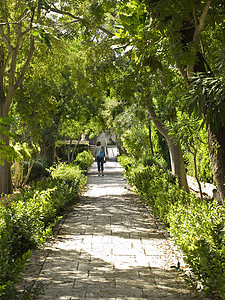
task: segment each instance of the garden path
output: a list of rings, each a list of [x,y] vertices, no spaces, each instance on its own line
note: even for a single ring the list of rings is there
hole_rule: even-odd
[[[34,280],[39,285],[43,285],[44,294],[37,299],[61,300],[88,299],[146,299],[156,300],[163,299],[199,299],[186,285],[172,266],[178,266],[178,261],[183,265],[182,259],[169,240],[167,235],[158,222],[144,205],[140,203],[138,197],[129,190],[123,175],[123,170],[117,162],[109,161],[105,164],[105,177],[98,177],[95,163],[91,167],[88,174],[88,191],[83,195],[79,204],[72,207],[70,212],[61,220],[56,237],[45,248],[34,253],[32,261],[25,274],[23,281],[27,284]]]

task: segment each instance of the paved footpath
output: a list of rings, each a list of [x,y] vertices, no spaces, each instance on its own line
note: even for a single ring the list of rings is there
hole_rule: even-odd
[[[72,207],[70,212],[62,221],[58,229],[58,235],[43,250],[35,252],[32,263],[25,275],[25,282],[30,282],[35,279],[36,284],[43,284],[44,294],[37,299],[58,299],[62,300],[71,299],[144,299],[197,299],[171,266],[177,266],[179,258],[178,254],[172,247],[163,230],[159,227],[158,223],[144,205],[139,202],[138,197],[129,191],[126,187],[126,182],[123,177],[123,171],[117,162],[106,162],[105,167],[105,177],[98,177],[94,163],[88,174],[88,183],[89,189],[83,196],[79,205]]]

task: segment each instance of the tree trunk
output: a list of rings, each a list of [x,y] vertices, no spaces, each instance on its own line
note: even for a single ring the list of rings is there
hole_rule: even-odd
[[[51,144],[47,142],[48,143],[41,142],[43,143],[39,143],[41,149],[40,152],[41,156],[45,158],[49,166],[50,166],[54,163],[56,155],[55,146],[55,142],[52,142]]]
[[[171,169],[173,174],[177,176],[181,187],[183,187],[185,191],[189,192],[189,189],[187,181],[185,166],[183,156],[183,154],[179,140],[176,139],[171,137],[167,134],[164,135],[164,136],[167,142],[169,150],[171,163]],[[161,134],[163,134],[162,131]]]
[[[47,151],[46,157],[49,164],[50,165],[51,165],[55,162],[56,154],[56,149],[55,142],[53,142],[48,146]]]
[[[150,117],[149,115],[148,122],[148,132],[149,140],[150,148],[152,156],[154,156],[154,153],[152,140],[152,136],[151,132],[152,134],[151,126]]]
[[[74,145],[73,151],[71,157],[71,162],[75,161],[74,160],[75,150],[76,152],[77,147],[78,147],[81,140],[81,133],[80,136],[79,136],[77,144]]]
[[[208,142],[211,165],[213,173],[217,188],[221,198],[222,203],[224,203],[225,195],[225,129],[224,125],[221,125],[218,132],[213,132],[209,126],[208,131]]]
[[[197,161],[197,150],[192,151],[194,152],[190,152],[193,154],[194,158],[194,165],[195,177],[199,188],[200,196],[200,197],[203,202],[203,195],[200,181],[198,176]]]
[[[189,188],[188,186],[185,167],[184,162],[183,155],[179,140],[169,135],[170,132],[168,128],[165,128],[165,127],[161,121],[157,117],[153,107],[151,104],[151,99],[149,104],[148,102],[147,104],[147,108],[154,124],[159,131],[165,138],[167,142],[169,150],[171,163],[171,168],[173,175],[177,175],[180,185],[185,191],[189,192]]]
[[[3,159],[1,157],[0,160],[0,194],[11,194],[13,190],[12,186],[11,169],[11,164]],[[8,114],[8,110],[6,110],[6,99],[4,96],[4,92],[2,91],[0,91],[1,96],[0,99],[0,117],[6,117]],[[3,136],[0,135],[0,139],[4,141],[4,145],[7,146],[9,145],[9,137]]]
[[[32,160],[29,165],[28,171],[23,183],[22,182],[22,186],[23,188],[26,184],[28,180],[31,173],[32,167],[33,169],[34,161],[35,160]]]
[[[12,188],[11,171],[11,167],[10,163],[7,162],[2,160],[3,165],[0,165],[0,188],[1,194],[11,194],[13,190]]]
[[[71,151],[72,139],[70,139],[70,143],[68,147],[67,155],[68,159],[67,158],[67,163],[70,164],[71,160]]]
[[[0,160],[0,194],[11,194],[13,189],[12,188],[11,168],[11,164],[3,159],[1,157]],[[9,144],[9,137],[6,137],[0,136],[0,139],[4,140],[6,146],[10,145]]]

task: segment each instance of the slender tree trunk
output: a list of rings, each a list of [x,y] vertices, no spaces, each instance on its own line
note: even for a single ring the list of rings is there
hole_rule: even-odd
[[[217,188],[221,198],[222,203],[224,203],[225,195],[225,129],[224,125],[221,125],[218,132],[216,133],[212,131],[210,127],[208,129],[208,142],[210,159],[213,173]]]
[[[0,160],[0,194],[11,194],[13,189],[12,187],[11,168],[11,164],[3,159],[1,157]],[[0,117],[6,117],[8,114],[8,110],[7,112],[5,108],[6,98],[4,97],[4,93],[2,90],[0,93],[1,94],[0,101]],[[9,145],[9,137],[1,136],[0,135],[0,139],[4,141],[4,145],[7,146]]]
[[[17,32],[17,40],[16,47],[13,48],[10,44],[9,39],[6,44],[8,48],[9,53],[11,53],[5,61],[4,52],[4,48],[2,45],[0,48],[0,117],[4,117],[8,116],[9,111],[12,100],[16,90],[19,86],[23,78],[29,64],[31,60],[34,50],[34,38],[31,34],[30,43],[30,47],[28,56],[22,68],[15,83],[15,78],[17,58],[22,38],[22,33],[20,25]],[[0,168],[0,194],[8,194],[12,193],[11,163],[7,162],[0,158],[1,163]],[[9,69],[7,77],[9,78],[9,83],[7,93],[5,93],[4,88],[4,71],[5,73],[7,63],[9,63],[10,68]],[[9,137],[0,137],[0,138],[4,140],[6,146],[9,145]],[[4,35],[2,30],[0,35]]]
[[[180,144],[179,140],[170,136],[169,133],[170,133],[169,129],[165,127],[161,121],[157,117],[153,107],[151,104],[151,100],[150,98],[150,102],[147,103],[147,108],[154,124],[159,131],[165,138],[167,142],[169,150],[170,156],[172,173],[177,176],[181,187],[183,187],[185,191],[189,192],[189,188],[188,186],[185,167],[182,150]]]
[[[153,148],[152,137],[151,132],[152,134],[151,126],[150,117],[149,115],[148,122],[148,128],[149,140],[150,148],[152,156],[154,156],[154,152]]]
[[[71,160],[71,154],[70,153],[71,151],[72,139],[70,139],[70,143],[68,147],[67,156],[68,160],[67,158],[67,163],[70,164]]]
[[[185,191],[189,192],[189,189],[187,181],[185,166],[183,156],[183,154],[179,140],[176,139],[171,137],[167,134],[164,134],[164,136],[167,142],[169,150],[171,163],[171,169],[173,174],[177,176],[181,187],[183,187]],[[162,131],[161,134],[163,134]]]
[[[80,136],[79,136],[77,144],[74,145],[73,151],[71,157],[71,162],[73,162],[74,158],[75,152],[77,148],[78,147],[81,140],[81,133]]]
[[[203,195],[200,181],[198,176],[197,161],[197,150],[194,150],[194,152],[190,152],[193,154],[194,159],[194,163],[195,177],[199,188],[200,196],[200,197],[203,202]]]
[[[28,180],[31,173],[32,167],[33,169],[34,161],[35,160],[32,160],[29,165],[28,171],[23,183],[22,186],[25,186]]]

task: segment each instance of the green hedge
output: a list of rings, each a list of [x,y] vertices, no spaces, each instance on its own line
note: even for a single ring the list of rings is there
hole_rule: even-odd
[[[150,166],[143,164],[143,159],[135,162],[131,158],[130,163],[128,157],[119,157],[119,161],[126,171],[126,176],[130,184],[134,185],[134,188],[146,204],[152,207],[153,211],[165,225],[168,229],[171,236],[183,254],[185,260],[192,272],[192,282],[198,288],[202,289],[216,299],[216,298],[225,299],[225,222],[224,207],[219,205],[216,201],[212,202],[203,201],[191,194],[187,194],[184,190],[180,189],[176,178],[168,171],[164,169],[157,163]]]
[[[0,212],[0,299],[15,299],[15,295],[13,295],[13,286],[19,277],[19,273],[23,270],[26,261],[30,255],[33,248],[43,243],[47,236],[51,235],[51,230],[65,206],[71,203],[77,202],[78,198],[86,183],[86,178],[78,166],[62,164],[50,170],[51,178],[44,179],[43,181],[33,184],[29,190],[22,190],[20,194],[9,204],[5,206],[1,205]]]
[[[77,154],[76,158],[74,162],[81,168],[79,169],[86,170],[87,170],[89,166],[93,163],[93,156],[91,152],[89,151],[84,150],[83,152]]]

